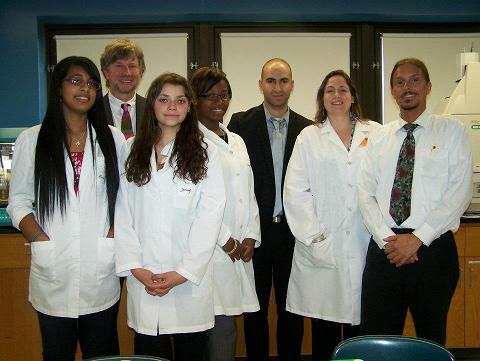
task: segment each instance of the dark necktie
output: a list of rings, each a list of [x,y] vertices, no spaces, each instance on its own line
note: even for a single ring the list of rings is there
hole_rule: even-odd
[[[121,126],[121,130],[127,139],[133,135],[132,123],[129,110],[129,104],[124,102],[121,106],[123,113],[122,112]]]
[[[413,135],[413,132],[418,125],[416,124],[407,124],[403,126],[407,133],[407,135],[401,147],[399,154],[393,187],[392,188],[390,204],[390,213],[397,225],[401,225],[410,215],[411,201],[411,194],[415,156],[415,139]]]

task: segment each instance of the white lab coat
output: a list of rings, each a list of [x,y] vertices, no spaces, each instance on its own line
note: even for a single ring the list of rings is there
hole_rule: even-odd
[[[312,125],[305,128],[298,137],[287,169],[284,188],[284,207],[288,223],[296,239],[292,266],[287,295],[287,310],[300,315],[331,321],[356,325],[360,323],[360,308],[361,282],[367,248],[370,236],[363,222],[357,203],[356,176],[360,161],[364,154],[370,131],[379,125],[371,121],[367,123],[357,122],[349,153],[328,120],[322,125]],[[319,243],[312,243],[313,239],[323,234],[327,238]]]
[[[214,146],[208,142],[208,172],[206,177],[196,184],[173,176],[173,169],[169,164],[173,141],[165,147],[163,152],[167,157],[163,168],[157,172],[154,149],[151,154],[151,179],[146,185],[139,187],[122,175],[115,218],[115,235],[116,269],[119,276],[127,276],[127,296],[128,325],[139,333],[149,335],[196,332],[212,328],[214,324],[213,279],[213,269],[211,260],[220,229],[225,203],[224,181],[219,156]],[[187,278],[187,282],[175,287],[163,297],[147,295],[143,284],[132,275],[130,270],[135,268],[144,268],[156,273],[175,271]]]
[[[224,175],[226,196],[227,200],[221,229],[214,254],[214,289],[215,315],[237,315],[246,312],[252,312],[260,310],[255,288],[253,264],[251,260],[247,264],[241,260],[233,262],[222,248],[230,237],[242,241],[246,238],[256,239],[255,247],[260,246],[260,232],[259,213],[254,191],[253,175],[247,150],[242,138],[238,135],[229,131],[222,123],[219,127],[228,135],[228,144],[217,135],[199,122],[199,127],[207,139],[215,144],[219,153]]]
[[[106,188],[104,155],[95,141],[95,170],[89,138],[95,138],[95,131],[87,133],[86,143],[80,179],[78,197],[75,193],[73,182],[74,175],[67,152],[65,152],[66,175],[68,192],[68,201],[63,218],[59,208],[55,209],[54,215],[42,227],[51,240],[31,243],[31,263],[29,289],[29,300],[37,311],[53,316],[75,318],[81,315],[97,312],[107,309],[116,303],[120,296],[119,280],[115,273],[114,254],[114,242],[112,238],[105,238],[109,230],[108,207]],[[34,201],[34,173],[35,151],[38,135],[41,125],[37,125],[21,133],[16,142],[12,166],[9,201],[7,210],[15,227],[19,228],[20,221],[30,213],[35,214]],[[114,127],[110,127],[114,138],[118,155],[125,146],[124,135]]]

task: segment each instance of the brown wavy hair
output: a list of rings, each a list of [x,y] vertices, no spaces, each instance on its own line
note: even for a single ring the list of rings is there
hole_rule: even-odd
[[[325,108],[323,98],[324,100],[325,89],[328,82],[333,76],[340,76],[344,78],[349,88],[353,101],[353,102],[350,108],[351,117],[354,117],[361,121],[365,121],[361,107],[359,98],[357,90],[353,82],[349,76],[344,71],[339,69],[330,72],[323,80],[317,93],[317,112],[315,116],[314,123],[317,124],[321,124],[325,122],[327,117],[327,113]]]
[[[161,137],[161,130],[155,115],[154,104],[166,84],[183,86],[186,97],[191,105],[190,109],[180,127],[176,135],[169,163],[174,169],[174,176],[190,181],[196,184],[206,177],[208,159],[207,146],[199,129],[195,110],[193,93],[187,79],[175,73],[164,73],[156,78],[148,89],[144,114],[138,132],[133,141],[131,151],[126,161],[126,177],[129,182],[133,182],[138,186],[143,186],[151,180],[151,170],[150,159],[152,150]]]

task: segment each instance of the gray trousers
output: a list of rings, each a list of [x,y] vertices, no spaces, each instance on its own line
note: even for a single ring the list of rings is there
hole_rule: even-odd
[[[237,332],[236,329],[236,320],[234,316],[217,315],[219,316],[215,316],[215,326],[211,329],[207,331],[207,343],[204,361],[235,361],[236,341]]]

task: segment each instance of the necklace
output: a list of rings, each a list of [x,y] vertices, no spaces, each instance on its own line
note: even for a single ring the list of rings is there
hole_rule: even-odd
[[[79,147],[81,146],[83,140],[86,133],[86,128],[80,135],[79,137],[74,138],[70,132],[69,131],[70,139],[70,144],[78,148]]]

